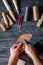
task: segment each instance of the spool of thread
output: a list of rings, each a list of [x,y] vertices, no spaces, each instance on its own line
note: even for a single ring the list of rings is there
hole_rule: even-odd
[[[9,28],[9,24],[8,20],[6,16],[6,13],[4,12],[2,12],[3,20],[4,18],[4,23],[6,24],[7,28]]]
[[[13,10],[12,12],[12,9],[8,3],[7,0],[2,0],[5,6],[9,12],[10,15],[15,22],[16,20]]]
[[[24,20],[25,22],[29,20],[29,14],[30,8],[28,7],[26,7],[24,18]]]
[[[24,18],[24,20],[25,22],[29,20],[29,14],[30,8],[28,7],[26,7]]]
[[[5,24],[3,19],[2,18],[0,25],[0,26],[4,32],[8,29],[7,28],[6,24]]]
[[[33,12],[34,20],[37,21],[39,20],[39,10],[38,6],[33,6]]]
[[[13,0],[13,3],[18,14],[19,14],[19,12],[17,0]]]

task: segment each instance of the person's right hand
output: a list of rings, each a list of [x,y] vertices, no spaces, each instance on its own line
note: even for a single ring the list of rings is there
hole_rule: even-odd
[[[32,58],[34,55],[37,55],[37,52],[33,45],[29,44],[27,45],[25,45],[25,51],[28,56]]]
[[[34,48],[35,47],[30,44],[27,45],[25,45],[25,51],[27,55],[31,58],[34,64],[35,65],[43,65],[42,60],[41,62],[40,58],[37,53],[36,49]]]

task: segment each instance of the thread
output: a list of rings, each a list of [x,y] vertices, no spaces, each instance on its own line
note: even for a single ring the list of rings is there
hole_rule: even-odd
[[[29,7],[26,7],[24,18],[24,20],[25,22],[29,20],[29,9],[30,11]]]
[[[39,19],[39,10],[38,6],[33,6],[33,16],[35,21],[38,21]]]

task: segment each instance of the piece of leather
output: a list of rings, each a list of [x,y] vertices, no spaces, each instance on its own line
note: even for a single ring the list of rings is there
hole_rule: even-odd
[[[28,41],[30,41],[32,38],[32,34],[25,34],[21,35],[17,40],[17,43],[22,43],[22,42],[24,39]]]

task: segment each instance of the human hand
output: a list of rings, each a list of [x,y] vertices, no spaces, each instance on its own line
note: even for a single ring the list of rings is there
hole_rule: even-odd
[[[30,44],[26,45],[25,46],[25,51],[28,56],[31,57],[32,61],[33,61],[34,65],[43,65],[42,61],[40,59],[39,55],[37,53],[36,49],[34,48],[35,47]]]
[[[25,51],[28,56],[32,58],[33,57],[35,56],[33,55],[37,55],[37,52],[33,45],[29,44],[27,45],[25,45]]]
[[[23,48],[21,43],[17,44],[14,44],[10,49],[10,56],[9,60],[8,65],[16,65],[19,59],[19,55],[24,51],[24,46]]]
[[[10,56],[16,59],[19,59],[19,56],[24,50],[23,46],[22,48],[22,43],[18,43],[20,44],[14,44],[10,49]]]

